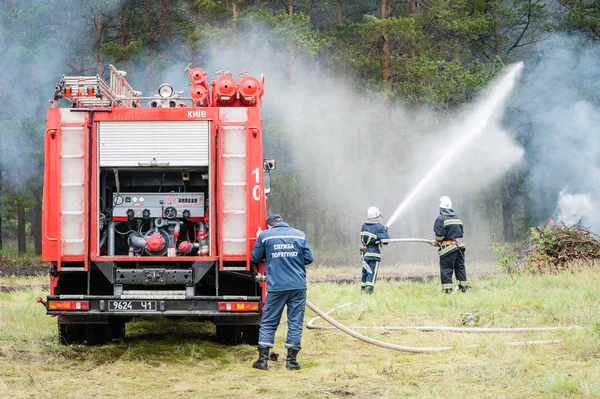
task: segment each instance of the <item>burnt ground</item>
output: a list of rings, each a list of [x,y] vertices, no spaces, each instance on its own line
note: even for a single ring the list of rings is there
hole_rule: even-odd
[[[21,277],[34,276],[47,275],[48,271],[48,265],[43,262],[35,263],[23,259],[0,256],[0,278],[5,277]],[[0,284],[0,293],[12,292],[20,290],[25,290],[35,288],[43,288],[48,289],[48,287],[27,285]]]
[[[17,267],[13,266],[9,267],[0,267],[0,277],[4,277],[11,276],[20,277],[31,276],[44,275],[48,273],[48,267],[45,265],[40,265],[38,266],[21,266]]]
[[[439,279],[439,274],[420,273],[410,274],[394,274],[390,273],[388,274],[379,274],[377,278],[378,281],[383,280],[406,280],[416,282],[427,282]],[[313,277],[308,279],[310,283],[334,282],[337,283],[352,283],[359,282],[361,278],[360,274],[358,272],[356,276],[331,276]],[[493,272],[473,272],[469,273],[467,270],[469,276],[480,278],[488,278],[496,275],[499,273]]]
[[[42,275],[47,273],[46,266],[29,266],[16,268],[14,267],[4,269],[0,267],[0,277],[13,275],[17,277]],[[427,282],[433,280],[439,279],[439,275],[429,274],[416,274],[412,275],[400,274],[384,274],[378,276],[378,280],[406,280],[416,282]],[[338,283],[356,283],[360,281],[360,275],[354,276],[334,276],[312,277],[308,279],[310,283],[321,283],[325,282]],[[21,290],[38,289],[48,290],[48,285],[6,285],[0,284],[0,293],[8,293]],[[497,273],[491,272],[476,272],[469,275],[480,278],[488,278],[497,275]]]
[[[22,261],[17,258],[0,257],[0,277],[4,277],[13,276],[17,277],[34,276],[48,273],[48,265],[43,262],[39,262],[39,264],[33,263],[26,261]]]

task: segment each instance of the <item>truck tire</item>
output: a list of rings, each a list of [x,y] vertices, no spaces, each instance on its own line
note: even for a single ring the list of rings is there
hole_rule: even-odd
[[[109,323],[110,337],[111,340],[118,340],[122,341],[124,339],[126,332],[126,322],[118,319],[109,319]]]
[[[242,331],[242,338],[244,343],[250,345],[258,345],[259,336],[259,332],[260,326],[258,325],[244,325]]]
[[[85,332],[86,330],[85,338],[86,344],[91,345],[100,345],[108,343],[111,339],[110,329],[108,323],[103,323],[99,324],[95,323],[85,324]]]
[[[79,344],[83,343],[84,339],[85,331],[85,324],[58,324],[58,334],[59,342],[64,345]]]
[[[218,342],[227,345],[238,345],[242,343],[242,330],[240,326],[234,325],[216,325],[216,337]]]

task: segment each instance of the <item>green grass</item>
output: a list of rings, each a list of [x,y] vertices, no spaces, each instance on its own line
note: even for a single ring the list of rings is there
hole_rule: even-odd
[[[2,250],[0,250],[0,256],[13,257],[23,257],[33,259],[41,259],[40,255],[35,255],[35,249],[34,244],[32,240],[26,240],[26,253],[22,254],[18,254],[18,245],[16,239],[4,239],[2,244]]]
[[[473,281],[473,292],[448,297],[440,294],[439,283],[415,283],[400,281],[380,281],[373,296],[360,295],[358,284],[310,284],[308,298],[325,311],[346,303],[354,304],[337,310],[330,315],[347,325],[440,325],[461,326],[462,313],[479,311],[479,326],[517,327],[526,326],[583,326],[581,330],[535,333],[485,334],[462,334],[438,332],[361,330],[366,335],[392,343],[415,346],[457,346],[453,351],[441,353],[417,354],[392,351],[369,345],[337,331],[304,330],[303,348],[298,357],[304,368],[297,372],[286,371],[284,361],[270,362],[271,371],[265,372],[250,368],[256,356],[255,348],[248,346],[226,347],[213,342],[214,327],[208,323],[139,320],[129,323],[125,343],[97,347],[61,346],[56,342],[56,320],[45,315],[43,307],[35,302],[35,297],[46,294],[38,288],[0,294],[0,398],[88,398],[332,398],[596,398],[600,396],[600,303],[600,272],[590,270],[551,276],[503,276]],[[542,346],[508,347],[506,341],[564,339],[562,343]],[[283,321],[277,335],[275,351],[284,356],[285,325]],[[39,280],[35,278],[24,284],[17,279],[2,281],[4,285],[37,285]],[[339,269],[328,269],[332,275],[344,274]],[[468,344],[480,344],[476,349],[465,349]],[[306,322],[315,316],[307,309]],[[327,325],[320,319],[316,325]]]

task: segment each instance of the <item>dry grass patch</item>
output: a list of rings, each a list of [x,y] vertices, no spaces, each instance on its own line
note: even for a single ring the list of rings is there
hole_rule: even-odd
[[[354,304],[337,310],[331,315],[347,325],[441,325],[462,326],[462,313],[479,311],[478,325],[506,327],[581,325],[585,329],[538,333],[482,334],[461,334],[442,332],[368,330],[360,332],[377,339],[410,346],[456,346],[455,350],[443,353],[417,354],[391,351],[365,344],[337,331],[304,330],[304,349],[298,357],[304,368],[297,372],[286,371],[283,359],[286,327],[279,328],[275,350],[281,354],[279,362],[270,362],[271,371],[265,372],[250,368],[256,356],[256,349],[246,345],[231,347],[220,345],[213,341],[214,327],[208,323],[137,320],[130,323],[124,343],[96,347],[60,346],[56,339],[56,320],[46,316],[35,298],[45,292],[37,289],[0,294],[0,397],[21,398],[166,398],[397,398],[401,397],[432,398],[600,398],[600,306],[600,273],[589,270],[555,276],[501,276],[474,282],[474,290],[466,295],[443,296],[439,292],[439,284],[386,281],[378,282],[374,296],[360,295],[358,284],[310,284],[309,299],[325,311],[349,302]],[[545,346],[509,347],[504,344],[509,341],[556,338],[565,340],[559,344]],[[467,344],[480,344],[476,349],[465,349]],[[306,321],[315,316],[307,309]]]

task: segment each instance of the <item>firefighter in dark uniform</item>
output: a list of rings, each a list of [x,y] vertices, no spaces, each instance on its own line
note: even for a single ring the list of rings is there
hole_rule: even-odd
[[[275,334],[280,321],[284,306],[287,306],[288,331],[285,345],[288,349],[286,363],[286,368],[290,370],[297,370],[301,368],[297,360],[297,355],[301,348],[301,342],[306,300],[306,265],[311,264],[314,258],[304,233],[291,227],[285,223],[280,215],[274,214],[267,218],[266,222],[268,229],[259,233],[251,255],[252,261],[257,263],[266,258],[266,272],[267,294],[260,326],[258,347],[259,357],[252,367],[264,370],[268,369],[269,350],[274,346]]]
[[[453,289],[453,274],[455,274],[461,292],[466,292],[469,288],[466,272],[465,263],[465,246],[463,240],[463,224],[452,208],[452,203],[450,198],[443,195],[440,199],[440,214],[435,221],[434,226],[435,241],[433,245],[438,246],[438,254],[440,258],[440,270],[442,289],[447,294],[452,293]]]
[[[367,211],[367,219],[362,226],[361,231],[361,245],[360,249],[362,258],[362,268],[361,291],[369,294],[373,293],[377,277],[378,269],[381,259],[380,247],[382,245],[380,240],[390,238],[386,227],[380,223],[383,219],[377,207],[370,207]]]

